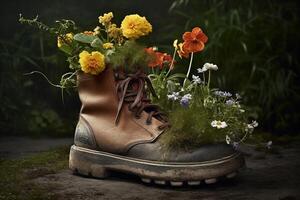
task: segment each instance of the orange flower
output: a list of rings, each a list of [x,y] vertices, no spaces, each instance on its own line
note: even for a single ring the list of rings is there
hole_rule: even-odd
[[[179,43],[178,45],[178,49],[177,52],[180,58],[185,57],[183,58],[188,58],[189,56],[189,52],[188,51],[183,49],[183,43]]]
[[[145,50],[151,57],[151,59],[149,63],[148,62],[148,66],[152,68],[159,67],[161,70],[163,67],[164,63],[171,63],[172,59],[173,58],[169,55],[165,53],[160,52],[156,52],[153,48],[154,47],[149,47],[151,48],[146,48]]]
[[[198,52],[203,50],[208,39],[208,38],[199,27],[196,27],[192,29],[192,32],[185,32],[183,35],[183,39],[184,41],[183,46],[183,50],[185,53]]]
[[[171,63],[173,58],[172,57],[171,55],[164,53],[163,60],[163,62],[167,63]]]
[[[84,31],[83,34],[88,35],[94,35],[94,32],[92,31]]]

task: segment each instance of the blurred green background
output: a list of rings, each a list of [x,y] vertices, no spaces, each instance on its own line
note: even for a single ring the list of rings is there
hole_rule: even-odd
[[[235,0],[179,0],[175,1],[165,0],[154,0],[150,1],[132,0],[123,1],[117,0],[91,0],[87,1],[69,0],[31,0],[26,1],[12,0],[2,2],[0,10],[1,19],[0,46],[0,135],[60,136],[72,136],[76,123],[80,106],[76,91],[70,91],[66,94],[63,103],[60,90],[51,86],[39,75],[26,76],[23,74],[35,70],[43,72],[54,82],[59,83],[60,75],[69,70],[63,54],[56,49],[56,38],[32,28],[19,24],[18,19],[20,12],[27,18],[34,18],[37,14],[43,22],[50,25],[54,23],[56,19],[72,19],[84,30],[89,30],[98,25],[98,16],[110,11],[114,13],[116,22],[120,23],[125,15],[135,13],[146,16],[153,26],[153,32],[149,38],[143,42],[149,46],[158,46],[161,50],[172,53],[172,44],[174,39],[180,39],[183,32],[188,31],[195,26],[200,26],[209,37],[209,41],[204,52],[196,56],[194,72],[206,62],[212,62],[218,65],[220,70],[213,76],[213,86],[233,93],[238,92],[244,97],[243,102],[249,106],[253,117],[257,117],[260,124],[260,129],[275,134],[299,134],[299,90],[299,41],[300,37],[299,10],[298,0],[268,0],[264,1],[254,0],[243,1]],[[187,65],[186,61],[179,61],[176,70],[185,72]]]

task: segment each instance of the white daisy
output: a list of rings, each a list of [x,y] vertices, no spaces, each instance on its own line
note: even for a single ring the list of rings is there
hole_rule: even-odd
[[[214,64],[210,63],[205,63],[202,69],[205,68],[207,70],[212,70],[217,71],[218,70],[218,66]]]
[[[208,68],[202,67],[204,68],[199,68],[197,69],[198,73],[203,73],[208,70],[206,69]]]
[[[215,120],[211,122],[211,126],[214,127],[218,128],[216,129],[226,128],[228,126],[226,122],[224,121]]]

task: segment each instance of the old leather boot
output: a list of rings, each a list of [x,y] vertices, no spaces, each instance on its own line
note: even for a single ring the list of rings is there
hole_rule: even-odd
[[[166,117],[158,110],[157,106],[151,104],[149,99],[146,98],[145,86],[150,92],[152,89],[151,83],[145,74],[138,72],[134,74],[125,75],[120,73],[115,73],[111,68],[107,67],[105,71],[96,76],[89,75],[82,73],[78,75],[78,82],[79,96],[82,103],[82,107],[80,113],[80,117],[75,134],[74,144],[71,148],[69,165],[72,170],[80,174],[101,178],[108,176],[110,171],[118,171],[135,174],[141,177],[143,181],[149,183],[153,181],[157,184],[165,184],[169,183],[174,186],[181,186],[184,182],[190,185],[198,185],[202,181],[208,183],[212,183],[216,182],[218,177],[224,176],[228,178],[235,176],[237,169],[244,165],[244,160],[240,153],[233,150],[231,146],[224,144],[202,146],[195,150],[188,152],[179,150],[168,152],[164,147],[159,137],[164,134],[169,125]]]

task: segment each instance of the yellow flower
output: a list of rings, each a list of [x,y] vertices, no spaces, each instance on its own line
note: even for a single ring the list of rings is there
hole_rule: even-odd
[[[80,62],[81,69],[83,72],[93,74],[91,75],[96,75],[102,72],[105,68],[105,58],[103,54],[97,51],[94,51],[90,53],[86,51],[82,51],[79,55],[79,64]]]
[[[137,14],[132,14],[134,15],[127,15],[123,20],[121,24],[121,28],[124,36],[129,39],[136,39],[142,36],[148,35],[151,31],[152,33],[152,26],[147,20],[145,17],[142,17]]]
[[[178,42],[178,39],[176,39],[175,41],[174,39],[173,46],[175,49],[178,49],[178,44],[177,46]]]
[[[110,38],[112,38],[116,39],[120,38],[121,35],[122,37],[122,32],[121,28],[117,28],[117,25],[115,24],[111,24],[108,28],[107,32]]]
[[[107,42],[108,43],[104,43],[103,46],[104,49],[109,49],[113,48],[113,43]]]
[[[70,44],[72,42],[73,38],[73,33],[67,33],[66,35],[58,36],[57,41],[57,45],[59,48],[62,47],[63,44]]]
[[[94,35],[96,35],[100,34],[100,27],[98,25],[94,30]]]
[[[98,19],[99,19],[99,23],[103,25],[103,26],[107,26],[111,21],[113,17],[113,13],[111,12],[107,13],[106,12],[103,16],[99,16]]]
[[[92,31],[84,31],[83,34],[88,35],[94,35],[94,32]]]
[[[183,44],[184,43],[180,43],[178,44],[178,48],[177,52],[180,58],[182,59],[182,57],[187,58],[189,57],[189,52],[184,51]]]

